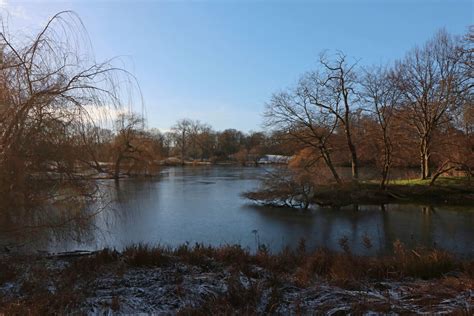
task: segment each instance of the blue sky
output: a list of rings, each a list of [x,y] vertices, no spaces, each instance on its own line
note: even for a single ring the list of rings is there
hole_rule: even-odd
[[[149,126],[167,130],[178,119],[186,117],[209,123],[216,129],[235,128],[246,131],[260,130],[264,105],[272,93],[292,85],[302,73],[314,67],[321,50],[341,50],[364,65],[388,62],[402,56],[408,49],[427,40],[439,29],[444,27],[451,33],[464,34],[469,24],[474,24],[474,1],[418,1],[414,0],[388,1],[337,1],[150,1],[14,1],[0,0],[3,13],[7,10],[14,27],[22,29],[36,28],[50,16],[61,10],[74,10],[82,19],[91,38],[96,56],[99,60],[121,55],[129,68],[138,78],[144,97]]]

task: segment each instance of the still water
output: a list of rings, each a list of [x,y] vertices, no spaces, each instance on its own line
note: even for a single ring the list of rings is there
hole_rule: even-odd
[[[305,239],[308,247],[314,248],[323,246],[336,250],[340,249],[339,240],[346,237],[353,252],[361,254],[382,254],[391,250],[393,242],[398,239],[409,246],[438,247],[466,257],[474,257],[474,207],[463,207],[416,205],[354,206],[338,209],[316,207],[310,211],[260,206],[241,197],[241,193],[258,187],[260,177],[266,173],[265,168],[215,167],[171,167],[163,170],[157,179],[124,179],[117,184],[113,181],[102,181],[101,186],[111,202],[101,205],[104,209],[84,227],[74,225],[61,232],[44,232],[28,242],[28,247],[48,251],[93,250],[105,247],[120,249],[131,244],[143,243],[176,246],[183,243],[201,243],[214,245],[239,244],[254,250],[258,244],[264,244],[276,252],[287,245],[295,246],[300,239]],[[371,240],[372,247],[368,250],[362,241],[367,237]]]

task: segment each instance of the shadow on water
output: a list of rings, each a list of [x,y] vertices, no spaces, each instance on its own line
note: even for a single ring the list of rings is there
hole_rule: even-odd
[[[0,245],[28,244],[28,248],[52,251],[93,250],[105,247],[120,249],[130,244],[138,243],[163,244],[174,246],[187,242],[217,245],[238,243],[255,251],[257,236],[259,243],[265,244],[273,251],[277,251],[288,245],[296,246],[301,239],[305,239],[308,247],[325,247],[339,251],[341,238],[346,238],[348,245],[354,253],[371,255],[391,252],[394,241],[399,240],[408,246],[438,247],[463,256],[474,257],[474,231],[474,210],[468,207],[428,206],[404,204],[378,205],[355,205],[339,208],[314,208],[308,211],[255,205],[242,198],[241,193],[255,188],[259,184],[258,179],[266,170],[262,168],[220,167],[190,168],[176,167],[164,169],[158,178],[148,179],[125,179],[118,182],[103,180],[99,183],[102,192],[108,199],[101,199],[80,214],[66,214],[51,210],[47,212],[3,214],[0,220]],[[105,209],[94,216],[88,216],[98,209]]]

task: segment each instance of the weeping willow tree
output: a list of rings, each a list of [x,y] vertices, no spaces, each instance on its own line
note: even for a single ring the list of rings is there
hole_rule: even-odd
[[[81,138],[80,132],[84,130],[84,126],[99,125],[104,122],[111,111],[130,109],[140,92],[133,76],[122,68],[113,65],[118,61],[113,59],[98,63],[93,55],[86,31],[79,17],[73,12],[65,11],[54,15],[35,36],[12,36],[3,21],[0,38],[0,214],[8,211],[18,213],[31,210],[54,209],[65,217],[76,215],[97,196],[95,181],[89,181],[87,169],[87,151],[79,150],[77,146]]]

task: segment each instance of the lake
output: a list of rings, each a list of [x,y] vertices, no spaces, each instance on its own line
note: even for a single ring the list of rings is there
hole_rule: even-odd
[[[340,251],[339,240],[345,237],[353,252],[360,254],[382,254],[391,251],[393,242],[398,239],[408,246],[438,247],[466,257],[474,257],[474,207],[462,207],[418,205],[352,206],[338,209],[315,207],[308,211],[260,206],[241,197],[241,193],[258,187],[260,177],[267,172],[265,167],[212,166],[208,167],[171,167],[163,169],[159,177],[151,179],[124,179],[117,183],[111,180],[102,180],[100,185],[106,197],[93,210],[100,210],[96,216],[85,217],[79,223],[67,221],[65,227],[50,229],[34,229],[31,234],[5,233],[13,222],[21,220],[15,217],[0,222],[3,244],[22,244],[25,248],[55,252],[77,250],[94,250],[106,247],[120,249],[131,244],[143,243],[176,246],[186,242],[192,244],[197,242],[211,245],[236,244],[255,250],[258,244],[264,244],[275,252],[288,245],[295,247],[301,239],[305,239],[308,248],[326,247]],[[373,247],[367,248],[362,241],[368,237]],[[28,221],[38,222],[38,215]]]

